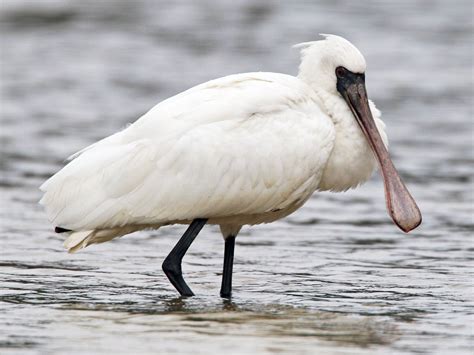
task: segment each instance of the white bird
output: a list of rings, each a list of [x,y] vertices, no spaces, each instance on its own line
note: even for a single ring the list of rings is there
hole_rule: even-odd
[[[365,86],[366,62],[359,50],[347,40],[335,35],[324,35],[325,39],[300,44],[302,56],[298,76],[264,72],[247,73],[227,76],[201,84],[159,103],[127,128],[95,143],[72,156],[70,162],[41,186],[44,195],[40,202],[45,206],[48,217],[58,231],[70,234],[63,245],[71,252],[143,229],[154,229],[173,224],[191,224],[163,263],[163,270],[182,296],[194,295],[182,277],[181,261],[191,243],[206,223],[219,225],[225,241],[224,264],[221,297],[230,297],[235,238],[242,226],[271,222],[291,214],[303,205],[315,191],[343,191],[356,187],[369,179],[378,161],[384,181],[387,209],[393,220],[403,231],[408,232],[422,223],[420,211],[398,175],[386,151],[387,139],[379,112],[367,97]]]

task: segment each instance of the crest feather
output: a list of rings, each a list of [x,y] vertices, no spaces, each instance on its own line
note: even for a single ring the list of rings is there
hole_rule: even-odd
[[[320,33],[319,35],[323,37],[325,38],[321,40],[320,40],[304,42],[293,45],[292,48],[301,49],[303,49],[311,46],[317,43],[318,42],[330,39],[331,37],[336,38],[340,36],[329,34]]]

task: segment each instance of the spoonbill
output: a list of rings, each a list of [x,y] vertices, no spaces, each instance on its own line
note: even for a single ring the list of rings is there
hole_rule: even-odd
[[[378,163],[384,183],[387,210],[396,225],[406,233],[421,224],[421,214],[415,202],[402,181],[387,152],[387,140],[380,112],[368,98],[365,86],[366,61],[357,48],[344,38],[334,35],[323,35],[323,39],[296,45],[302,50],[298,77],[270,72],[255,72],[232,75],[203,83],[159,103],[127,128],[89,146],[70,157],[70,162],[40,187],[44,194],[41,201],[56,232],[69,234],[63,245],[71,252],[143,229],[156,229],[166,225],[185,224],[189,226],[162,264],[163,270],[173,285],[182,296],[194,296],[183,278],[181,264],[183,256],[205,224],[219,225],[224,239],[224,256],[221,297],[231,297],[233,260],[235,240],[242,226],[269,223],[289,215],[301,207],[315,191],[344,191],[357,186],[368,180]]]

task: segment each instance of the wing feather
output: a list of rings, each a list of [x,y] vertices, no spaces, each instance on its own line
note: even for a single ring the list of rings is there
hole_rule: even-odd
[[[334,129],[331,122],[320,110],[310,88],[294,77],[269,73],[249,73],[222,78],[198,86],[160,103],[128,128],[87,148],[41,187],[45,193],[41,202],[45,205],[49,217],[55,225],[77,231],[112,228],[136,224],[164,224],[170,221],[188,220],[199,217],[221,217],[234,215],[262,213],[284,207],[300,198],[304,189],[316,186],[333,145]]]

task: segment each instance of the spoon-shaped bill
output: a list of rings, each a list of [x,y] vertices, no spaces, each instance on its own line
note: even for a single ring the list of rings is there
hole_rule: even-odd
[[[374,121],[369,105],[363,77],[362,75],[359,80],[353,80],[341,90],[344,98],[348,104],[359,124],[371,147],[379,163],[382,176],[384,181],[386,204],[388,212],[393,220],[404,232],[408,232],[414,229],[420,224],[422,219],[420,211],[416,203],[404,184],[395,167],[384,144]]]

